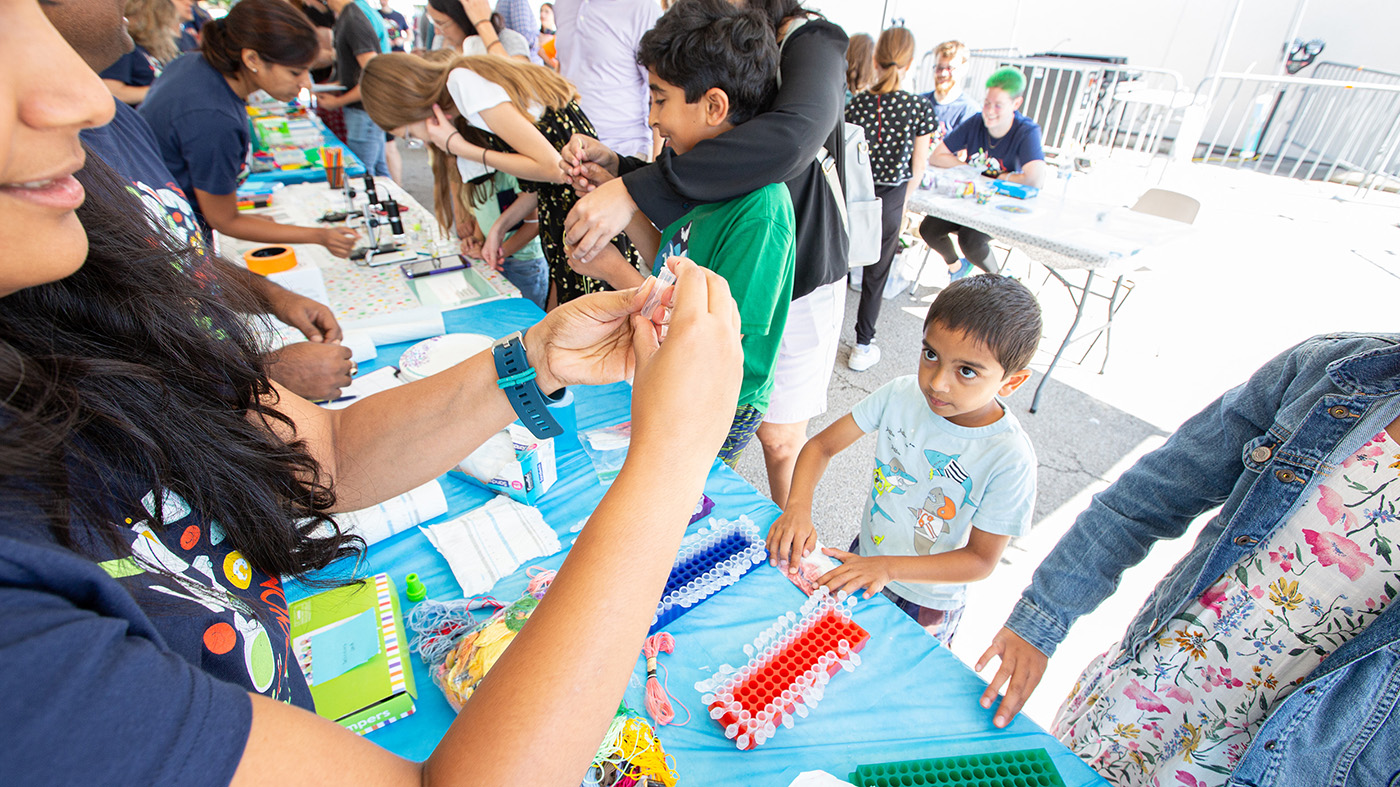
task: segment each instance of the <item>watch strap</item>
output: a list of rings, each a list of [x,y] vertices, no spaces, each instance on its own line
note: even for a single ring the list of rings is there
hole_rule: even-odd
[[[498,379],[497,384],[506,395],[519,419],[536,438],[554,437],[563,433],[563,428],[548,410],[549,398],[542,392],[537,383],[535,370],[529,363],[523,342],[523,332],[518,331],[499,340],[493,345],[492,352]],[[563,390],[556,392],[555,401],[563,397]]]

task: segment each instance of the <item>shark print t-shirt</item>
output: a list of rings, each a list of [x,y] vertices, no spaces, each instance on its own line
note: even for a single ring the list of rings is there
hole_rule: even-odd
[[[862,555],[914,556],[943,553],[966,546],[972,527],[996,535],[1019,536],[1029,531],[1035,502],[1037,461],[1029,439],[1014,415],[1003,407],[1003,416],[993,424],[975,428],[961,427],[931,412],[915,375],[893,379],[856,405],[851,415],[863,431],[877,433],[871,496],[863,508],[860,547]],[[892,582],[888,587],[899,596],[926,608],[954,609],[965,605],[965,584]]]
[[[227,785],[238,765],[251,725],[250,691],[311,710],[313,704],[303,675],[288,647],[287,606],[281,581],[257,570],[230,544],[221,527],[193,510],[174,493],[135,497],[115,511],[120,535],[130,552],[103,561],[60,546],[46,529],[11,518],[0,520],[0,677],[0,689],[9,700],[11,737],[0,757],[0,772],[15,783]],[[156,525],[155,511],[161,509],[166,525]],[[84,549],[112,551],[99,544]]]

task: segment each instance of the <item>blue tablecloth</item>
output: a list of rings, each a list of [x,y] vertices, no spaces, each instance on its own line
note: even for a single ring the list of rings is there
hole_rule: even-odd
[[[326,177],[325,170],[319,166],[298,169],[280,170],[252,173],[244,182],[249,185],[265,185],[274,183],[293,184],[312,182],[324,182]],[[342,147],[348,177],[362,177],[366,170],[358,157],[314,114],[310,117],[323,134],[324,140],[323,147]]]
[[[693,686],[725,662],[737,667],[747,660],[742,648],[781,615],[802,605],[804,594],[766,563],[667,627],[676,640],[676,653],[661,656],[671,692],[693,716],[685,726],[662,726],[657,732],[684,785],[786,785],[803,770],[821,769],[844,778],[859,764],[1039,748],[1048,749],[1067,786],[1107,784],[1068,750],[1027,718],[1019,717],[1004,731],[992,727],[991,714],[976,703],[987,684],[883,597],[861,602],[853,619],[872,634],[854,673],[837,673],[816,710],[754,751],[739,752],[707,714]],[[559,479],[536,505],[560,537],[566,552],[528,564],[493,588],[493,595],[508,603],[524,591],[528,566],[559,568],[575,536],[570,530],[592,512],[604,492],[575,436],[556,439]],[[417,572],[432,598],[461,598],[447,563],[416,529],[371,547],[361,570],[366,574],[389,572],[394,578],[406,610],[402,577]],[[405,757],[422,761],[432,752],[454,715],[418,657],[411,658],[419,696],[415,715],[369,734],[369,739]],[[781,511],[720,462],[714,463],[705,491],[716,503],[712,516],[732,519],[747,514],[764,532]],[[509,299],[464,308],[446,315],[447,330],[501,336],[534,323],[542,314],[525,300]],[[578,425],[582,431],[630,419],[630,386],[616,385],[575,389]],[[450,510],[443,520],[488,501],[490,494],[468,483],[444,477]],[[629,707],[642,710],[645,667],[640,658],[625,700]],[[362,364],[363,371],[395,360],[407,344],[382,348],[374,364]],[[307,595],[303,587],[288,586],[289,600]],[[606,636],[606,621],[599,621],[599,636]],[[677,706],[678,721],[687,715]]]

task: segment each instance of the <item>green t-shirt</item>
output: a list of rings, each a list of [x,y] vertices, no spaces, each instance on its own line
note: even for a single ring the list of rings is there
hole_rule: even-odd
[[[485,199],[483,203],[473,207],[473,214],[484,235],[489,230],[502,213],[498,196],[508,191],[519,194],[520,190],[518,180],[513,176],[499,171],[494,174],[493,181],[496,193]],[[524,261],[542,258],[543,254],[538,235],[509,258]],[[505,234],[503,241],[512,236],[514,232]]]
[[[671,256],[684,256],[726,278],[740,311],[744,362],[744,374],[738,403],[767,412],[772,386],[772,376],[791,301],[795,259],[793,206],[785,183],[766,185],[742,198],[697,207],[664,229],[654,272]]]

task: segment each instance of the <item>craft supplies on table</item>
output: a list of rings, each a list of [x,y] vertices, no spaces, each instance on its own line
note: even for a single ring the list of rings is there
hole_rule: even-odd
[[[399,364],[400,375],[406,382],[426,378],[446,370],[491,347],[494,341],[491,337],[469,333],[454,333],[429,338],[414,345],[402,354]]]
[[[526,561],[554,554],[561,550],[561,544],[553,529],[545,523],[538,510],[505,497],[497,496],[483,505],[449,521],[420,528],[448,563],[465,596],[487,592],[501,578],[513,572]]]
[[[583,787],[675,787],[680,777],[652,728],[624,704],[619,709],[603,740],[583,783]]]
[[[534,505],[538,498],[550,489],[557,477],[554,438],[536,438],[526,427],[516,422],[490,438],[479,448],[460,463],[452,472],[526,505]]]
[[[744,648],[751,660],[737,671],[723,664],[710,680],[697,684],[696,689],[705,692],[701,699],[709,708],[710,715],[740,750],[753,749],[773,737],[779,724],[791,729],[798,717],[805,718],[823,697],[828,682],[839,670],[852,671],[861,661],[859,654],[871,635],[852,621],[850,609],[857,600],[841,591],[833,598],[824,587],[817,590],[796,613],[789,611]]]
[[[584,450],[591,462],[599,482],[604,486],[610,486],[617,476],[625,460],[630,442],[631,420],[614,425],[585,431],[579,436]]]
[[[357,583],[319,593],[288,604],[291,646],[308,682],[317,713],[361,735],[413,714],[417,694],[411,669],[406,663],[403,620],[395,587],[388,574],[382,572]]]
[[[737,521],[711,519],[708,527],[702,527],[695,533],[683,539],[648,633],[654,633],[678,618],[695,606],[736,582],[751,569],[764,561],[767,553],[757,527],[747,516],[741,515]]]
[[[1027,750],[861,765],[848,778],[855,787],[891,787],[895,785],[915,787],[942,785],[949,787],[1064,787],[1064,782],[1045,749]]]
[[[1020,199],[1027,199],[1035,197],[1040,191],[1037,187],[1019,183],[1003,180],[993,180],[990,185],[996,191],[1001,194],[1014,197]]]

